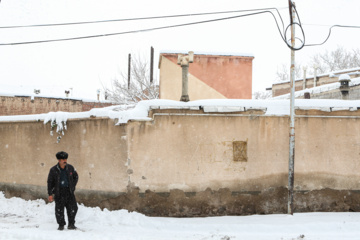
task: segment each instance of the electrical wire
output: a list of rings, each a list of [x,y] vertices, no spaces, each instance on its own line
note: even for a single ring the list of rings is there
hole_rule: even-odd
[[[290,49],[296,51],[301,50],[305,45],[305,35],[301,22],[299,15],[297,11],[296,7],[291,0],[289,0],[290,6],[291,4],[290,14],[290,18],[291,22],[286,28],[284,34],[285,42]],[[297,39],[301,42],[301,46],[299,47],[292,47],[290,43],[289,45],[289,40],[287,39],[286,34],[289,28],[290,28],[294,25],[298,25],[300,27],[303,38],[303,40],[300,39],[302,38],[295,37],[295,39]],[[293,22],[292,19],[292,14],[291,9],[294,8],[298,21],[299,22]]]
[[[75,22],[64,23],[44,24],[27,25],[7,26],[0,26],[0,29],[19,28],[41,27],[63,26],[72,25],[93,24],[99,23],[118,22],[127,21],[148,20],[157,19],[170,18],[187,17],[202,16],[206,15],[225,14],[233,13],[246,12],[257,11],[272,10],[276,10],[280,17],[281,17],[280,13],[279,13],[278,9],[284,9],[282,8],[262,8],[258,9],[254,9],[238,10],[228,11],[212,12],[200,13],[184,14],[176,15],[154,16],[149,17],[129,18],[122,19],[102,20],[93,21]]]
[[[328,40],[329,39],[332,32],[332,30],[331,32],[332,28],[336,27],[347,28],[360,28],[360,26],[356,26],[340,25],[334,25],[330,27],[329,30],[328,36],[326,38],[322,43],[312,44],[307,44],[304,46],[317,46],[325,44]]]
[[[46,24],[25,25],[11,26],[0,26],[0,29],[22,28],[45,27],[63,26],[74,25],[90,24],[114,22],[132,21],[147,20],[169,18],[190,17],[208,15],[223,14],[259,11],[257,12],[248,14],[232,16],[233,17],[220,18],[202,21],[173,25],[144,29],[121,32],[104,34],[85,36],[69,38],[65,38],[34,41],[24,42],[4,43],[0,43],[0,46],[17,45],[40,43],[64,41],[84,39],[110,36],[143,32],[172,28],[206,23],[220,21],[249,16],[267,13],[270,13],[273,17],[276,23],[280,35],[285,44],[291,49],[297,51],[304,47],[324,45],[330,37],[332,32],[332,28],[338,27],[347,28],[360,28],[360,26],[332,25],[329,29],[328,35],[323,42],[314,44],[305,44],[305,34],[296,8],[292,1],[290,0],[290,5],[294,9],[297,16],[298,22],[291,22],[285,29],[284,22],[278,9],[285,9],[283,8],[263,8],[257,9],[237,10],[229,11],[211,12],[199,13],[185,14],[173,15],[157,16],[133,18],[118,19],[93,21],[77,22]],[[301,42],[301,47],[292,47],[286,33],[293,25],[297,25],[301,30],[302,38],[294,37]],[[279,26],[278,20],[272,11],[276,11],[282,23],[282,32]],[[317,25],[320,26],[331,26],[329,25]],[[313,24],[304,24],[307,25],[315,25]],[[291,17],[291,11],[289,8]]]
[[[133,33],[137,33],[157,30],[164,29],[179,27],[188,26],[198,24],[208,23],[213,22],[233,19],[237,18],[250,16],[262,14],[266,13],[270,13],[273,17],[276,23],[279,32],[282,39],[286,42],[284,36],[283,36],[281,31],[277,20],[274,14],[270,11],[260,11],[262,12],[258,12],[241,15],[238,15],[230,17],[220,18],[208,20],[193,22],[182,24],[171,25],[159,27],[151,28],[121,32],[104,34],[85,36],[69,38],[54,39],[46,40],[34,41],[24,42],[4,43],[0,43],[0,46],[18,45],[31,44],[38,43],[55,42],[64,41],[75,40],[92,38],[103,37],[118,35],[128,34]],[[281,19],[281,20],[283,24],[283,21],[277,9],[273,8],[271,9],[275,9],[278,13]]]

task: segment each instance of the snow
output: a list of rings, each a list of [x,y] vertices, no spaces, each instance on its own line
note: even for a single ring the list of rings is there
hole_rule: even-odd
[[[59,133],[66,129],[66,121],[69,119],[81,119],[93,117],[103,117],[113,119],[117,119],[117,124],[122,124],[126,123],[130,120],[151,121],[152,119],[148,117],[149,110],[154,109],[189,109],[194,110],[203,108],[205,113],[210,114],[234,112],[240,112],[248,110],[262,110],[266,116],[289,116],[290,106],[289,100],[251,100],[229,99],[214,99],[185,102],[158,99],[153,100],[142,101],[135,105],[120,105],[101,108],[95,108],[85,112],[51,112],[42,114],[28,115],[0,116],[0,122],[25,121],[42,121],[45,123],[51,122],[53,126],[57,125],[56,131]],[[354,111],[360,108],[360,100],[347,100],[311,99],[297,99],[295,102],[295,109],[318,109],[328,111],[332,109],[346,109],[350,111]],[[303,94],[304,90],[295,93],[298,95]],[[286,98],[286,95],[284,95],[276,98]],[[314,88],[310,91],[314,91],[318,88]],[[360,82],[360,78],[356,80]],[[353,80],[351,84],[355,84]]]
[[[360,213],[351,212],[335,213],[296,213],[292,216],[284,214],[241,216],[233,216],[193,218],[148,217],[140,213],[123,210],[109,211],[105,209],[86,207],[80,204],[76,220],[76,225],[80,230],[70,230],[58,231],[54,213],[54,203],[46,204],[44,200],[36,200],[28,201],[18,198],[5,199],[4,194],[0,191],[0,240],[11,240],[15,239],[28,240],[60,240],[68,238],[80,240],[94,240],[100,239],[104,240],[125,239],[135,240],[139,239],[144,240],[150,239],[157,240],[163,239],[224,240],[236,239],[247,240],[320,240],[359,239],[360,233]]]
[[[351,77],[347,74],[341,74],[339,77],[339,81],[342,80],[349,80],[350,78]]]
[[[360,74],[360,68],[349,68],[351,69],[347,69],[336,71],[320,74],[315,75],[318,77],[324,77],[328,76],[331,78],[337,77],[340,75],[338,74],[346,73],[349,75],[355,75]],[[280,81],[272,84],[275,85],[286,83],[289,83],[290,81],[291,80],[287,80],[283,81]],[[310,75],[311,76],[307,76],[306,79],[312,79],[315,77]],[[298,78],[294,80],[297,81],[303,81],[303,78]]]
[[[14,86],[10,84],[0,84],[0,96],[8,96],[12,97],[17,96],[22,96],[31,97],[31,100],[34,100],[35,97],[52,98],[61,99],[80,100],[84,102],[99,102],[96,100],[97,96],[97,93],[91,94],[85,93],[78,89],[60,87],[58,86],[34,85],[28,85]],[[70,92],[69,97],[66,97],[65,90]],[[40,93],[36,94],[34,90],[40,90]],[[100,92],[100,96],[102,99],[102,92]],[[108,101],[102,100],[101,102],[110,102]]]

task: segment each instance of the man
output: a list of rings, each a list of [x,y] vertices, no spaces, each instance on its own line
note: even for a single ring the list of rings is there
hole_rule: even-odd
[[[58,163],[50,169],[47,181],[48,193],[49,197],[48,198],[49,202],[55,201],[55,214],[57,222],[59,225],[58,230],[63,230],[66,224],[64,216],[64,207],[66,208],[68,219],[68,229],[72,230],[76,230],[75,223],[75,218],[78,208],[75,197],[74,193],[76,185],[78,181],[78,175],[76,171],[73,166],[67,163],[68,153],[62,151],[55,154],[58,161]]]

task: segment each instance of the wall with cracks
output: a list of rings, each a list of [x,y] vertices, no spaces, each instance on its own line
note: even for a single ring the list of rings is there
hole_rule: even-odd
[[[113,120],[102,118],[68,120],[65,134],[59,143],[48,134],[52,126],[38,122],[0,122],[0,191],[4,191],[7,197],[17,196],[26,199],[46,198],[46,181],[49,168],[56,164],[55,153],[61,150],[69,152],[69,163],[75,166],[79,174],[80,178],[76,193],[77,200],[85,205],[111,209],[123,209],[140,212],[150,216],[165,216],[184,217],[283,213],[287,213],[287,185],[289,130],[289,120],[287,116],[265,116],[261,110],[226,113],[205,113],[201,110],[162,109],[154,109],[148,114],[152,121],[132,121],[118,127]],[[360,175],[358,159],[360,155],[360,111],[347,111],[325,112],[318,110],[297,110],[295,150],[295,212],[320,211],[359,211],[360,194],[359,189]]]

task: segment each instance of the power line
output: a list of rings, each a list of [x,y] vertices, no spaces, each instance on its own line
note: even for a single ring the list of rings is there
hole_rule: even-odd
[[[151,28],[121,32],[104,34],[85,36],[69,38],[55,39],[45,40],[35,41],[23,42],[5,43],[1,43],[0,46],[19,45],[30,44],[41,43],[54,42],[65,41],[76,40],[93,38],[110,36],[127,34],[144,32],[158,30],[172,28],[187,26],[198,24],[208,23],[213,22],[233,19],[237,18],[250,16],[262,14],[266,13],[270,13],[273,17],[275,21],[281,37],[286,43],[284,36],[283,36],[281,31],[277,20],[274,14],[270,11],[260,11],[262,12],[248,13],[250,14],[238,15],[229,17],[213,19],[182,24],[171,25],[159,27]],[[279,15],[280,17],[282,22],[283,22],[280,13]]]
[[[329,39],[332,32],[331,33],[332,28],[336,27],[347,28],[360,28],[360,26],[356,26],[340,25],[334,25],[329,28],[329,32],[327,37],[322,43],[312,44],[307,44],[304,46],[317,46],[325,44],[328,40]]]
[[[290,1],[288,2],[292,5],[291,6],[295,11],[298,21],[299,22],[293,22],[291,17],[292,13],[290,9],[289,8],[290,14],[291,22],[286,28],[284,34],[284,41],[291,50],[297,51],[302,49],[305,45],[305,35],[304,31],[302,27],[301,21],[298,13],[296,7],[292,1]],[[303,40],[300,40],[302,39],[295,37],[303,44],[299,47],[292,47],[292,46],[289,42],[286,36],[286,31],[287,33],[288,29],[292,27],[292,25],[297,25],[300,27],[303,38]]]
[[[115,22],[130,21],[146,20],[157,19],[170,18],[187,17],[200,16],[207,15],[224,14],[235,13],[244,12],[259,11],[272,10],[276,10],[280,17],[281,17],[280,13],[279,13],[278,9],[284,9],[282,8],[262,8],[258,9],[250,9],[242,10],[224,11],[216,12],[196,13],[184,14],[176,15],[154,16],[149,17],[129,18],[122,19],[102,20],[93,21],[75,22],[64,23],[44,24],[25,25],[9,26],[0,26],[0,29],[19,28],[41,27],[63,26],[72,25],[92,24],[101,23]]]

